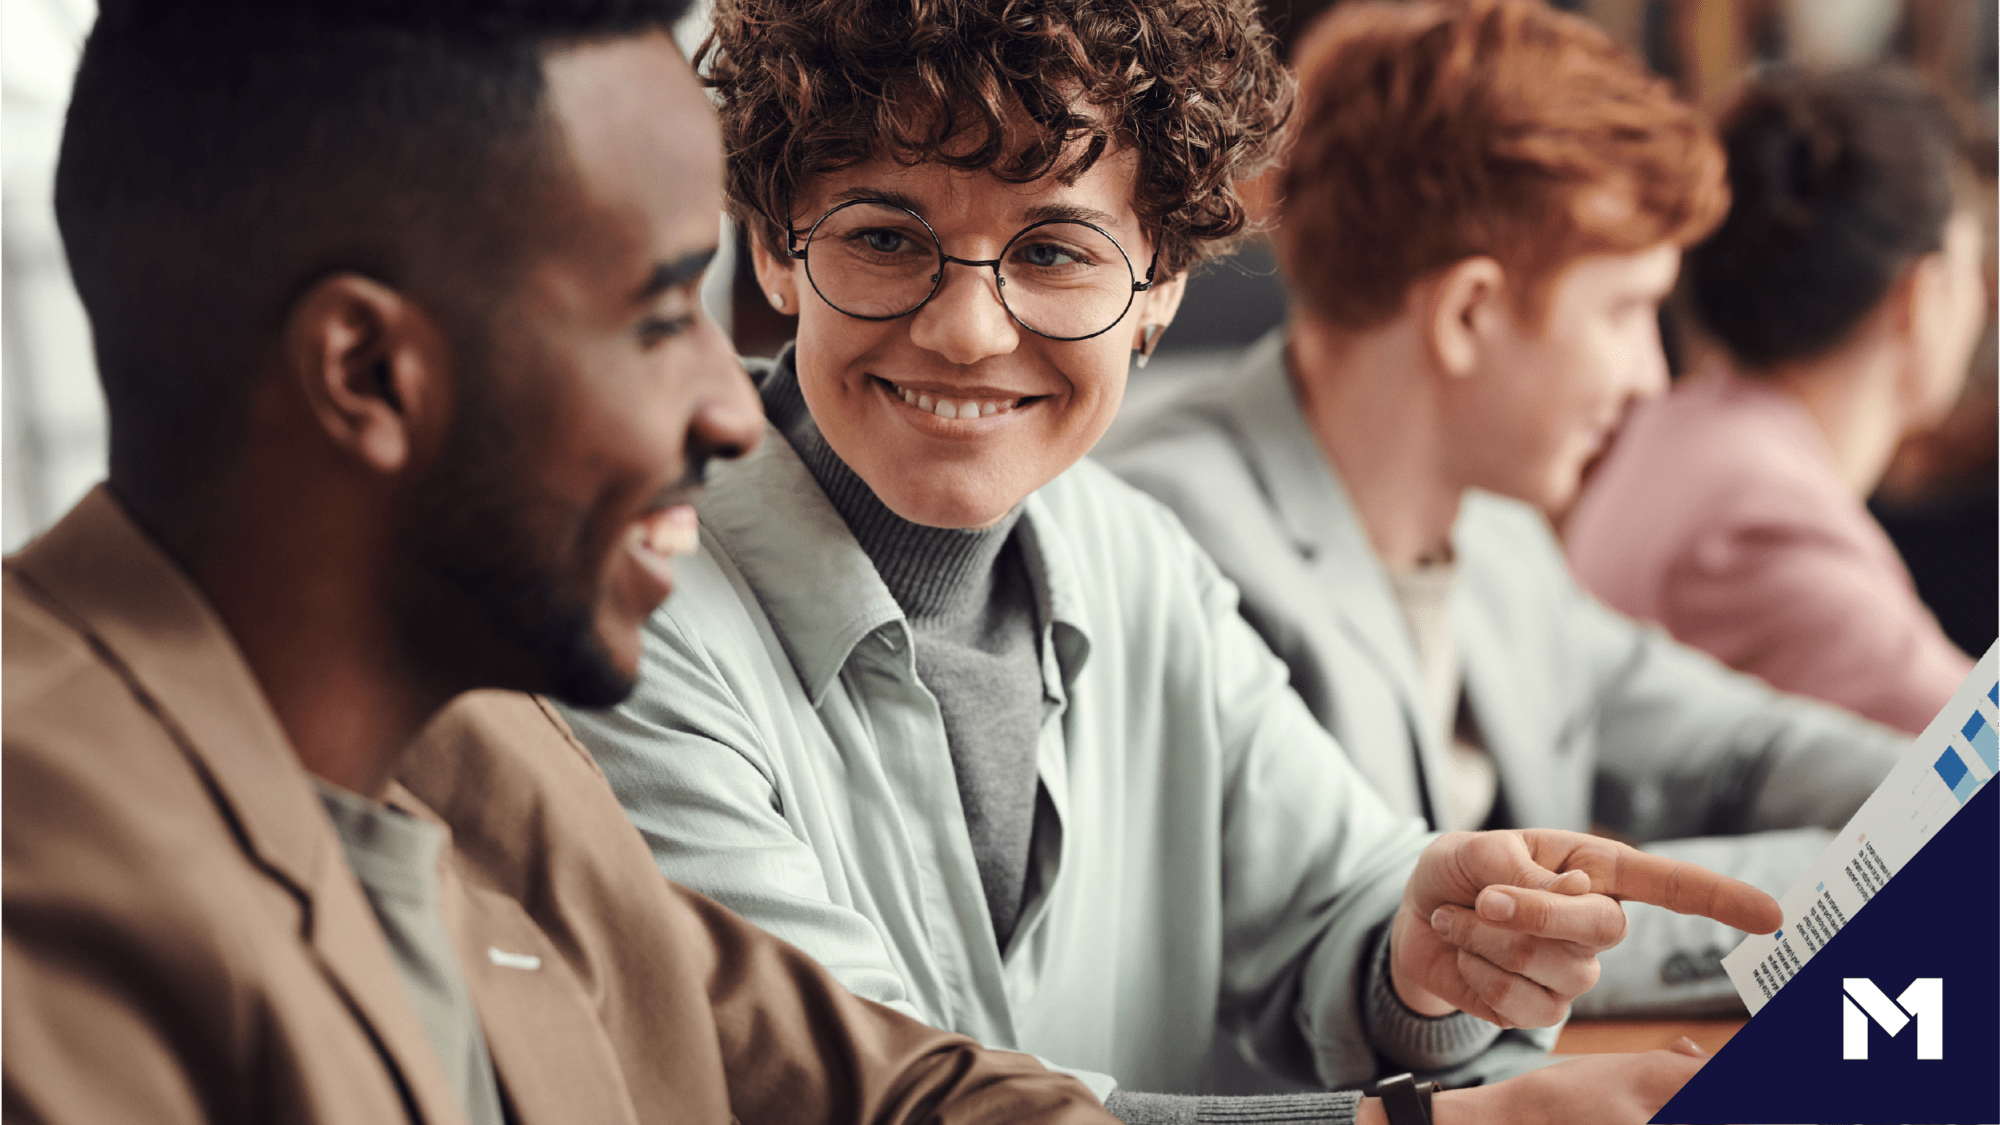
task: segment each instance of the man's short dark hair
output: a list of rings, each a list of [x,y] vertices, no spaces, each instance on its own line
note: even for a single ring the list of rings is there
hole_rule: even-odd
[[[552,47],[670,28],[688,0],[107,0],[84,49],[57,167],[55,207],[76,285],[89,314],[110,416],[112,477],[128,502],[173,504],[225,466],[244,432],[248,379],[298,294],[330,272],[350,269],[459,307],[438,309],[450,328],[502,292],[511,268],[537,249],[538,204],[564,182],[545,114],[542,57]]]

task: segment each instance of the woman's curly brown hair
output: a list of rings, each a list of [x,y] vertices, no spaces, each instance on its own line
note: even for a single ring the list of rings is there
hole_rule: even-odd
[[[1234,186],[1272,158],[1293,100],[1294,83],[1257,17],[1254,0],[717,0],[713,31],[694,60],[719,94],[732,213],[774,248],[784,248],[793,203],[811,178],[883,155],[911,164],[934,162],[1022,184],[1051,175],[1067,183],[1088,170],[1114,144],[1130,145],[1139,158],[1134,209],[1159,248],[1159,277],[1168,278],[1215,253],[1246,225],[1246,210]]]

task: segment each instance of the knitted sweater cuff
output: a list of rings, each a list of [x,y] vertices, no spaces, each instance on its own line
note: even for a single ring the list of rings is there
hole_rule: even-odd
[[[1363,1011],[1370,1041],[1376,1051],[1396,1065],[1419,1071],[1444,1069],[1466,1062],[1490,1046],[1501,1035],[1500,1027],[1462,1012],[1434,1018],[1411,1011],[1396,993],[1391,974],[1390,951],[1391,926],[1383,926],[1368,976]]]
[[[1110,1095],[1105,1109],[1128,1125],[1354,1125],[1362,1095],[1354,1091],[1239,1097],[1137,1093],[1120,1090]]]

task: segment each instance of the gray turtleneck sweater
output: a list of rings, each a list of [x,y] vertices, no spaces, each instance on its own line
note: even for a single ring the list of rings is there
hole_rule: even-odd
[[[971,844],[999,948],[1007,949],[1023,902],[1039,789],[1036,755],[1044,699],[1034,592],[1013,529],[1020,515],[1018,507],[994,526],[982,529],[939,528],[913,523],[892,512],[828,446],[806,408],[791,365],[782,365],[764,389],[765,409],[845,521],[911,623],[918,677],[938,700]]]
[[[945,529],[916,524],[893,513],[827,444],[807,410],[788,351],[759,378],[764,409],[845,521],[912,624],[918,677],[938,700],[972,847],[1000,949],[1007,949],[1024,898],[1036,818],[1048,799],[1040,790],[1036,754],[1044,703],[1038,643],[1037,601],[1015,531],[1019,507],[990,529]],[[1105,1107],[1129,1125],[1352,1125],[1360,1096],[1354,1091],[1243,1097],[1166,1095],[1120,1091],[1113,1092]],[[1467,1034],[1465,1017],[1430,1021],[1405,1010],[1389,988],[1384,941],[1366,975],[1370,1016],[1416,1026],[1441,1042]]]

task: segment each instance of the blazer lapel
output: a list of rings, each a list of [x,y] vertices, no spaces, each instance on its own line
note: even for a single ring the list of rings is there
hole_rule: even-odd
[[[1520,659],[1501,628],[1462,581],[1453,616],[1466,695],[1484,746],[1498,771],[1498,793],[1508,821],[1512,825],[1582,829],[1586,826],[1566,823],[1562,810],[1571,806],[1559,778],[1553,775],[1553,732],[1535,709],[1539,696],[1522,690],[1512,674]],[[1461,560],[1470,560],[1474,553],[1460,551]]]
[[[441,907],[479,1016],[480,1025],[514,1120],[523,1125],[570,1121],[636,1125],[633,1103],[614,1047],[589,1002],[587,993],[558,949],[513,900],[468,880],[448,860],[441,875]],[[417,802],[404,791],[396,802],[406,809]]]
[[[304,941],[359,1021],[366,1025],[424,1122],[461,1123],[462,1113],[408,1000],[372,911],[346,863],[337,837],[275,716],[218,617],[192,582],[144,535],[100,484],[72,513],[9,565],[90,635],[180,745],[254,864],[300,899]]]
[[[425,1122],[464,1122],[462,1101],[445,1076],[434,1049],[416,1015],[372,909],[332,837],[325,863],[312,887],[310,941],[324,971],[360,1021],[371,1029],[390,1067],[397,1072]],[[322,811],[317,819],[330,838],[334,834]]]
[[[1403,716],[1407,740],[1422,763],[1421,806],[1435,824],[1433,789],[1443,775],[1443,745],[1424,715],[1424,690],[1413,643],[1384,572],[1342,482],[1312,435],[1290,381],[1284,349],[1285,329],[1281,327],[1260,341],[1248,355],[1221,403],[1242,453],[1262,481],[1280,521],[1304,555],[1314,580],[1311,594],[1321,604],[1306,611],[1337,618],[1344,633],[1391,686]],[[1408,778],[1412,792],[1419,791],[1416,777]],[[1379,764],[1368,772],[1380,776],[1386,772]]]

